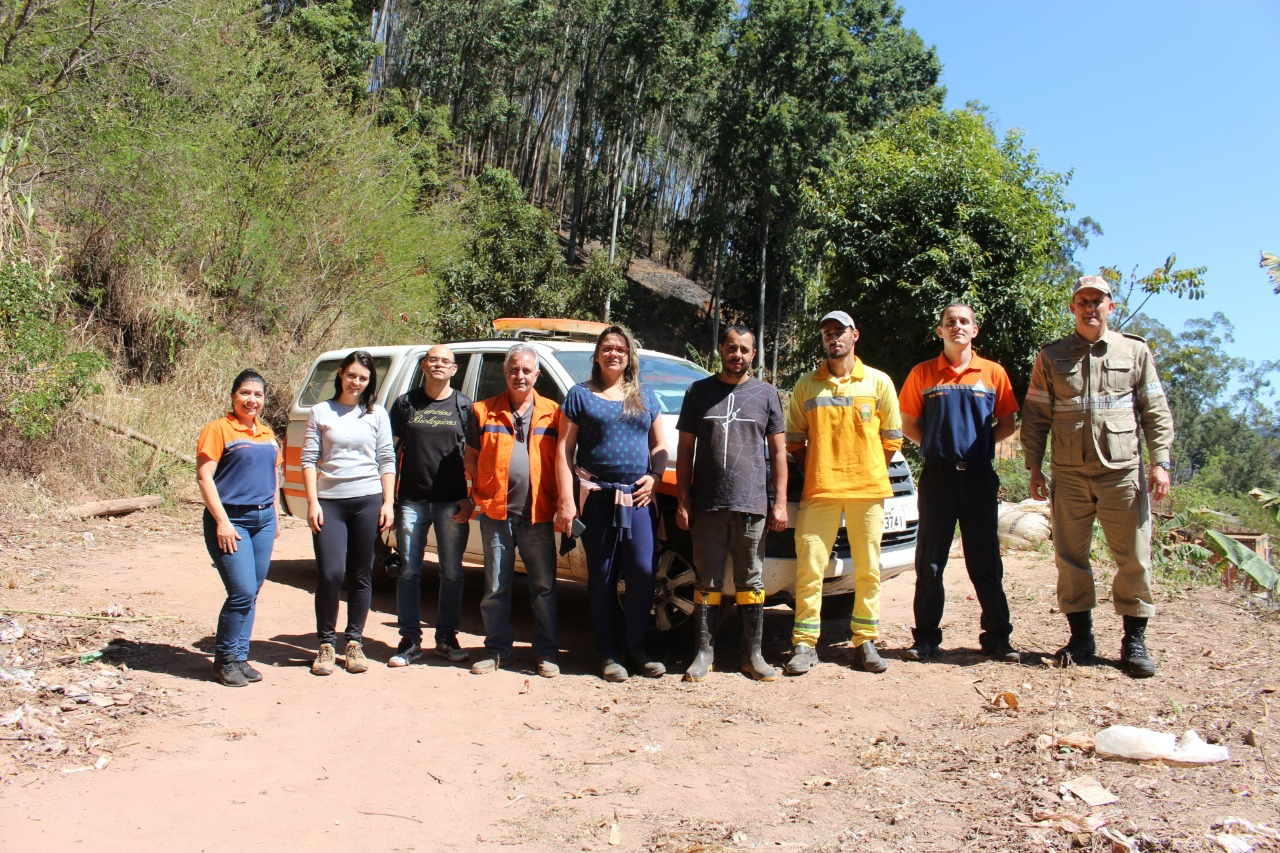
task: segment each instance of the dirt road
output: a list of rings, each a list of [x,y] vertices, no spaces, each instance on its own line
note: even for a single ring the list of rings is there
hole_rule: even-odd
[[[0,623],[0,850],[129,850],[559,851],[564,850],[1021,850],[1114,849],[1209,850],[1225,849],[1207,836],[1227,817],[1280,827],[1280,727],[1277,723],[1277,622],[1235,591],[1165,584],[1149,637],[1161,667],[1156,679],[1134,682],[1109,665],[1061,671],[1039,660],[1063,641],[1065,625],[1052,608],[1053,562],[1041,554],[1009,559],[1006,580],[1024,665],[991,663],[976,653],[977,612],[960,562],[951,564],[944,661],[918,665],[897,659],[910,640],[912,579],[904,575],[884,588],[882,645],[892,666],[880,677],[850,670],[847,647],[821,648],[823,663],[807,676],[758,685],[736,674],[736,639],[721,642],[720,671],[699,686],[680,682],[688,650],[668,649],[669,677],[611,685],[595,677],[582,591],[561,587],[562,678],[538,679],[527,656],[509,670],[481,677],[439,660],[395,671],[382,665],[396,645],[393,595],[378,593],[367,631],[370,672],[316,678],[306,669],[313,651],[310,540],[301,524],[287,526],[261,598],[252,656],[267,679],[243,689],[223,688],[208,679],[213,624],[223,591],[198,538],[196,508],[178,518],[148,514],[69,529],[30,520],[1,519],[0,608],[114,617],[96,620],[19,614]],[[1230,748],[1231,761],[1202,767],[1102,760],[1088,750],[1049,745],[1054,734],[1093,733],[1114,722],[1179,733],[1189,728]],[[791,611],[772,607],[766,625],[766,654],[776,664],[786,658]],[[1063,781],[1092,775],[1117,801],[1094,808],[1061,791]],[[466,590],[463,645],[482,647],[476,583]],[[1097,615],[1103,652],[1117,657],[1120,623],[1107,604]],[[517,587],[518,639],[528,640],[527,610]],[[425,595],[424,615],[434,616],[434,591]]]

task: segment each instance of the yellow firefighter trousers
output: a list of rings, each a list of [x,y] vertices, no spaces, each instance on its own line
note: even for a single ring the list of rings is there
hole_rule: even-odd
[[[796,563],[795,614],[792,643],[816,647],[821,631],[821,603],[824,577],[843,513],[849,543],[855,583],[855,603],[851,621],[852,643],[855,647],[878,638],[880,586],[880,545],[884,522],[883,499],[811,499],[800,506],[796,527]]]

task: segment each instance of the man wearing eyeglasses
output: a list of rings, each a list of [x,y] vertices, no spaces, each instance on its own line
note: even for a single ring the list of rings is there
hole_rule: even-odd
[[[1100,276],[1084,276],[1074,288],[1070,307],[1075,323],[1075,332],[1040,349],[1024,404],[1021,437],[1033,498],[1050,500],[1058,577],[1057,588],[1059,608],[1068,619],[1072,635],[1056,656],[1062,664],[1089,664],[1097,653],[1091,618],[1096,599],[1090,552],[1095,516],[1100,524],[1117,567],[1112,586],[1114,608],[1124,619],[1120,665],[1133,678],[1151,677],[1157,668],[1145,645],[1145,628],[1155,611],[1151,583],[1150,536],[1150,500],[1161,500],[1170,491],[1170,451],[1174,436],[1172,416],[1151,353],[1144,339],[1108,329],[1108,319],[1114,307],[1110,284]],[[1053,435],[1051,484],[1047,483],[1042,468],[1049,433]],[[1139,435],[1145,437],[1151,462],[1145,477]]]
[[[436,344],[421,357],[419,367],[423,377],[422,385],[398,397],[388,412],[397,452],[396,526],[401,562],[397,585],[397,611],[400,639],[396,653],[388,660],[388,667],[405,667],[421,657],[422,630],[420,609],[422,560],[428,532],[434,525],[439,576],[438,608],[434,639],[436,655],[458,663],[470,658],[457,642],[464,586],[462,558],[467,542],[472,504],[468,494],[464,460],[466,430],[471,418],[472,402],[449,384],[457,369],[451,349]]]
[[[504,359],[505,391],[474,406],[465,458],[484,544],[485,592],[480,607],[486,631],[485,658],[472,665],[472,674],[486,674],[498,671],[512,657],[513,641],[510,618],[516,547],[525,567],[534,625],[533,649],[537,674],[546,678],[559,675],[556,594],[556,556],[553,521],[558,502],[556,478],[557,421],[559,405],[533,391],[540,372],[536,350],[526,344],[515,344]]]

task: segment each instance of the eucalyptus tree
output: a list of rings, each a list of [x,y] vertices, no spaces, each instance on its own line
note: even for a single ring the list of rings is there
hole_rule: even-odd
[[[804,266],[797,237],[804,182],[817,179],[831,166],[834,147],[848,132],[866,129],[904,109],[923,104],[940,105],[944,91],[937,86],[940,68],[934,49],[925,46],[916,33],[902,26],[902,10],[890,0],[753,0],[731,24],[726,44],[726,78],[708,115],[714,135],[700,193],[709,203],[698,212],[703,251],[722,244],[733,257],[732,268],[755,278],[758,366],[764,366],[766,309],[771,275],[781,280],[774,297],[782,301],[794,266]],[[727,283],[727,297],[740,300],[746,283],[741,276]]]

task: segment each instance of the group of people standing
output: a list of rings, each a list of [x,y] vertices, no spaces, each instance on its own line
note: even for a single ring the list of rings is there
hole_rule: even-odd
[[[588,567],[588,598],[602,678],[661,677],[667,669],[645,648],[656,575],[656,489],[669,460],[658,400],[640,381],[638,348],[627,329],[611,325],[597,337],[590,379],[571,388],[562,406],[536,393],[539,355],[529,344],[514,344],[504,360],[505,391],[474,403],[449,384],[458,367],[448,346],[435,345],[421,358],[423,384],[398,398],[387,413],[376,402],[377,370],[368,352],[352,352],[339,366],[333,398],[312,407],[301,462],[318,569],[316,615],[319,649],[310,671],[327,676],[337,667],[336,625],[341,585],[349,586],[343,666],[350,673],[368,670],[361,638],[369,607],[374,542],[395,523],[401,555],[397,602],[400,643],[388,666],[403,667],[422,657],[421,568],[427,532],[435,526],[440,585],[433,652],[457,664],[471,659],[458,642],[469,519],[477,513],[484,546],[484,654],[470,666],[473,674],[495,673],[512,658],[511,602],[516,549],[525,567],[534,626],[531,644],[539,676],[557,677],[556,532],[565,550],[581,539]],[[796,385],[784,415],[777,388],[749,375],[757,344],[748,329],[730,325],[719,338],[720,371],[689,386],[677,424],[676,524],[691,534],[698,644],[684,680],[702,682],[713,669],[726,570],[731,569],[742,630],[740,669],[754,680],[773,681],[777,674],[761,654],[765,597],[762,575],[766,531],[787,529],[788,454],[805,472],[796,527],[795,620],[785,674],[802,676],[818,661],[823,578],[842,523],[847,535],[856,588],[851,624],[854,665],[873,674],[888,669],[879,652],[880,545],[892,458],[907,437],[922,449],[913,640],[903,659],[924,662],[942,655],[943,573],[957,523],[981,613],[980,648],[993,659],[1017,662],[997,536],[998,478],[993,467],[996,444],[1014,433],[1017,405],[1005,369],[972,351],[979,328],[973,307],[955,302],[942,310],[936,331],[944,351],[914,368],[898,395],[889,377],[854,355],[861,332],[846,311],[832,311],[819,322],[826,360]],[[1070,622],[1071,639],[1056,655],[1063,664],[1089,664],[1097,652],[1090,616],[1096,601],[1088,548],[1096,515],[1117,563],[1112,599],[1125,624],[1120,663],[1135,678],[1156,672],[1145,644],[1146,620],[1155,612],[1150,584],[1150,502],[1167,494],[1172,423],[1150,352],[1141,339],[1108,330],[1111,290],[1105,279],[1088,275],[1072,292],[1073,334],[1041,349],[1026,399],[1021,437],[1035,497],[1051,499],[1060,609]],[[228,590],[217,631],[214,677],[231,687],[262,679],[247,661],[254,606],[277,531],[275,500],[279,445],[258,417],[266,390],[260,375],[245,370],[232,385],[232,413],[206,426],[199,441],[198,478],[206,503],[205,542]],[[1048,433],[1053,432],[1053,487],[1042,472]],[[1151,465],[1145,476],[1138,434],[1147,440]],[[619,581],[625,583],[624,609],[617,608]]]

